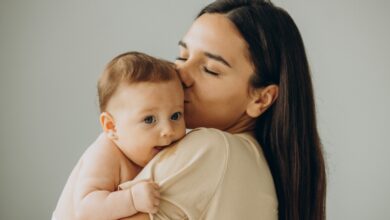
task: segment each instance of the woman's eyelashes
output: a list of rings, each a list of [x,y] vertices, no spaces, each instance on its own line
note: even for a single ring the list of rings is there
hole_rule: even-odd
[[[215,76],[219,76],[220,74],[218,72],[212,71],[206,67],[203,67],[203,71],[211,75]]]
[[[215,76],[219,76],[221,74],[219,73],[211,70],[205,66],[202,67],[202,68],[205,73]],[[177,58],[176,56],[176,61],[180,61],[184,62],[188,60],[189,59],[183,56],[178,56]]]
[[[175,58],[177,59],[175,60],[180,61],[186,61],[187,59],[188,58],[180,57],[180,56]]]

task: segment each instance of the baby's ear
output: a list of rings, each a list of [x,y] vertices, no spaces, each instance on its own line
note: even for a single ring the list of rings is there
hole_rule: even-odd
[[[276,85],[270,85],[262,88],[254,89],[251,93],[251,99],[247,106],[247,110],[246,111],[249,116],[253,118],[257,118],[258,117],[268,109],[274,102],[277,98],[278,97],[279,87]]]
[[[104,132],[106,133],[107,137],[108,137],[112,140],[116,140],[117,138],[115,126],[115,122],[113,117],[107,112],[102,112],[100,115],[100,123]]]

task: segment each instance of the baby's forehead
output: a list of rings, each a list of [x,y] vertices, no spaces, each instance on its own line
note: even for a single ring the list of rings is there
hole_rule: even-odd
[[[170,79],[165,81],[161,81],[153,82],[155,81],[135,82],[123,82],[119,84],[117,90],[121,90],[125,89],[130,90],[134,92],[139,92],[142,94],[153,93],[157,95],[161,93],[176,93],[179,91],[183,91],[182,83],[181,82],[179,78],[174,78],[176,79]]]
[[[170,81],[156,82],[127,83],[119,84],[117,91],[112,98],[112,102],[114,106],[123,107],[124,105],[129,107],[138,109],[142,108],[151,109],[158,109],[171,108],[175,105],[180,105],[184,102],[183,91],[180,81],[178,82],[174,80],[168,80]]]
[[[158,99],[160,98],[152,99],[143,99],[142,102],[130,102],[125,108],[127,109],[131,109],[140,114],[149,113],[156,113],[160,112],[171,113],[171,111],[176,111],[184,108],[184,100],[178,96],[174,96],[169,99]]]

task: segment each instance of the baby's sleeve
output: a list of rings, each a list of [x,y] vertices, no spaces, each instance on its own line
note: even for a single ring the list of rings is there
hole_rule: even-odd
[[[224,136],[217,129],[211,129],[201,128],[193,130],[174,146],[165,150],[152,159],[135,179],[152,179],[160,185],[161,198],[159,211],[154,216],[150,215],[151,219],[200,219],[207,209],[209,204],[219,185],[222,181],[225,173],[228,156],[228,146]]]

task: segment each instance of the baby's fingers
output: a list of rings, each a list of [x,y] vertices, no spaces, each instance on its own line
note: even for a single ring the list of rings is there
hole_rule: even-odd
[[[158,207],[154,207],[150,212],[152,214],[154,214],[158,212]]]
[[[160,205],[160,199],[155,199],[153,200],[153,204],[156,208],[157,207]]]
[[[161,198],[160,193],[158,190],[154,190],[153,195],[155,198],[160,199]]]
[[[160,203],[160,200],[158,199],[153,199],[153,208],[151,209],[151,213],[154,214],[158,211]]]
[[[151,186],[152,185],[154,189],[159,190],[159,188],[160,188],[158,184],[154,182],[151,182]]]

